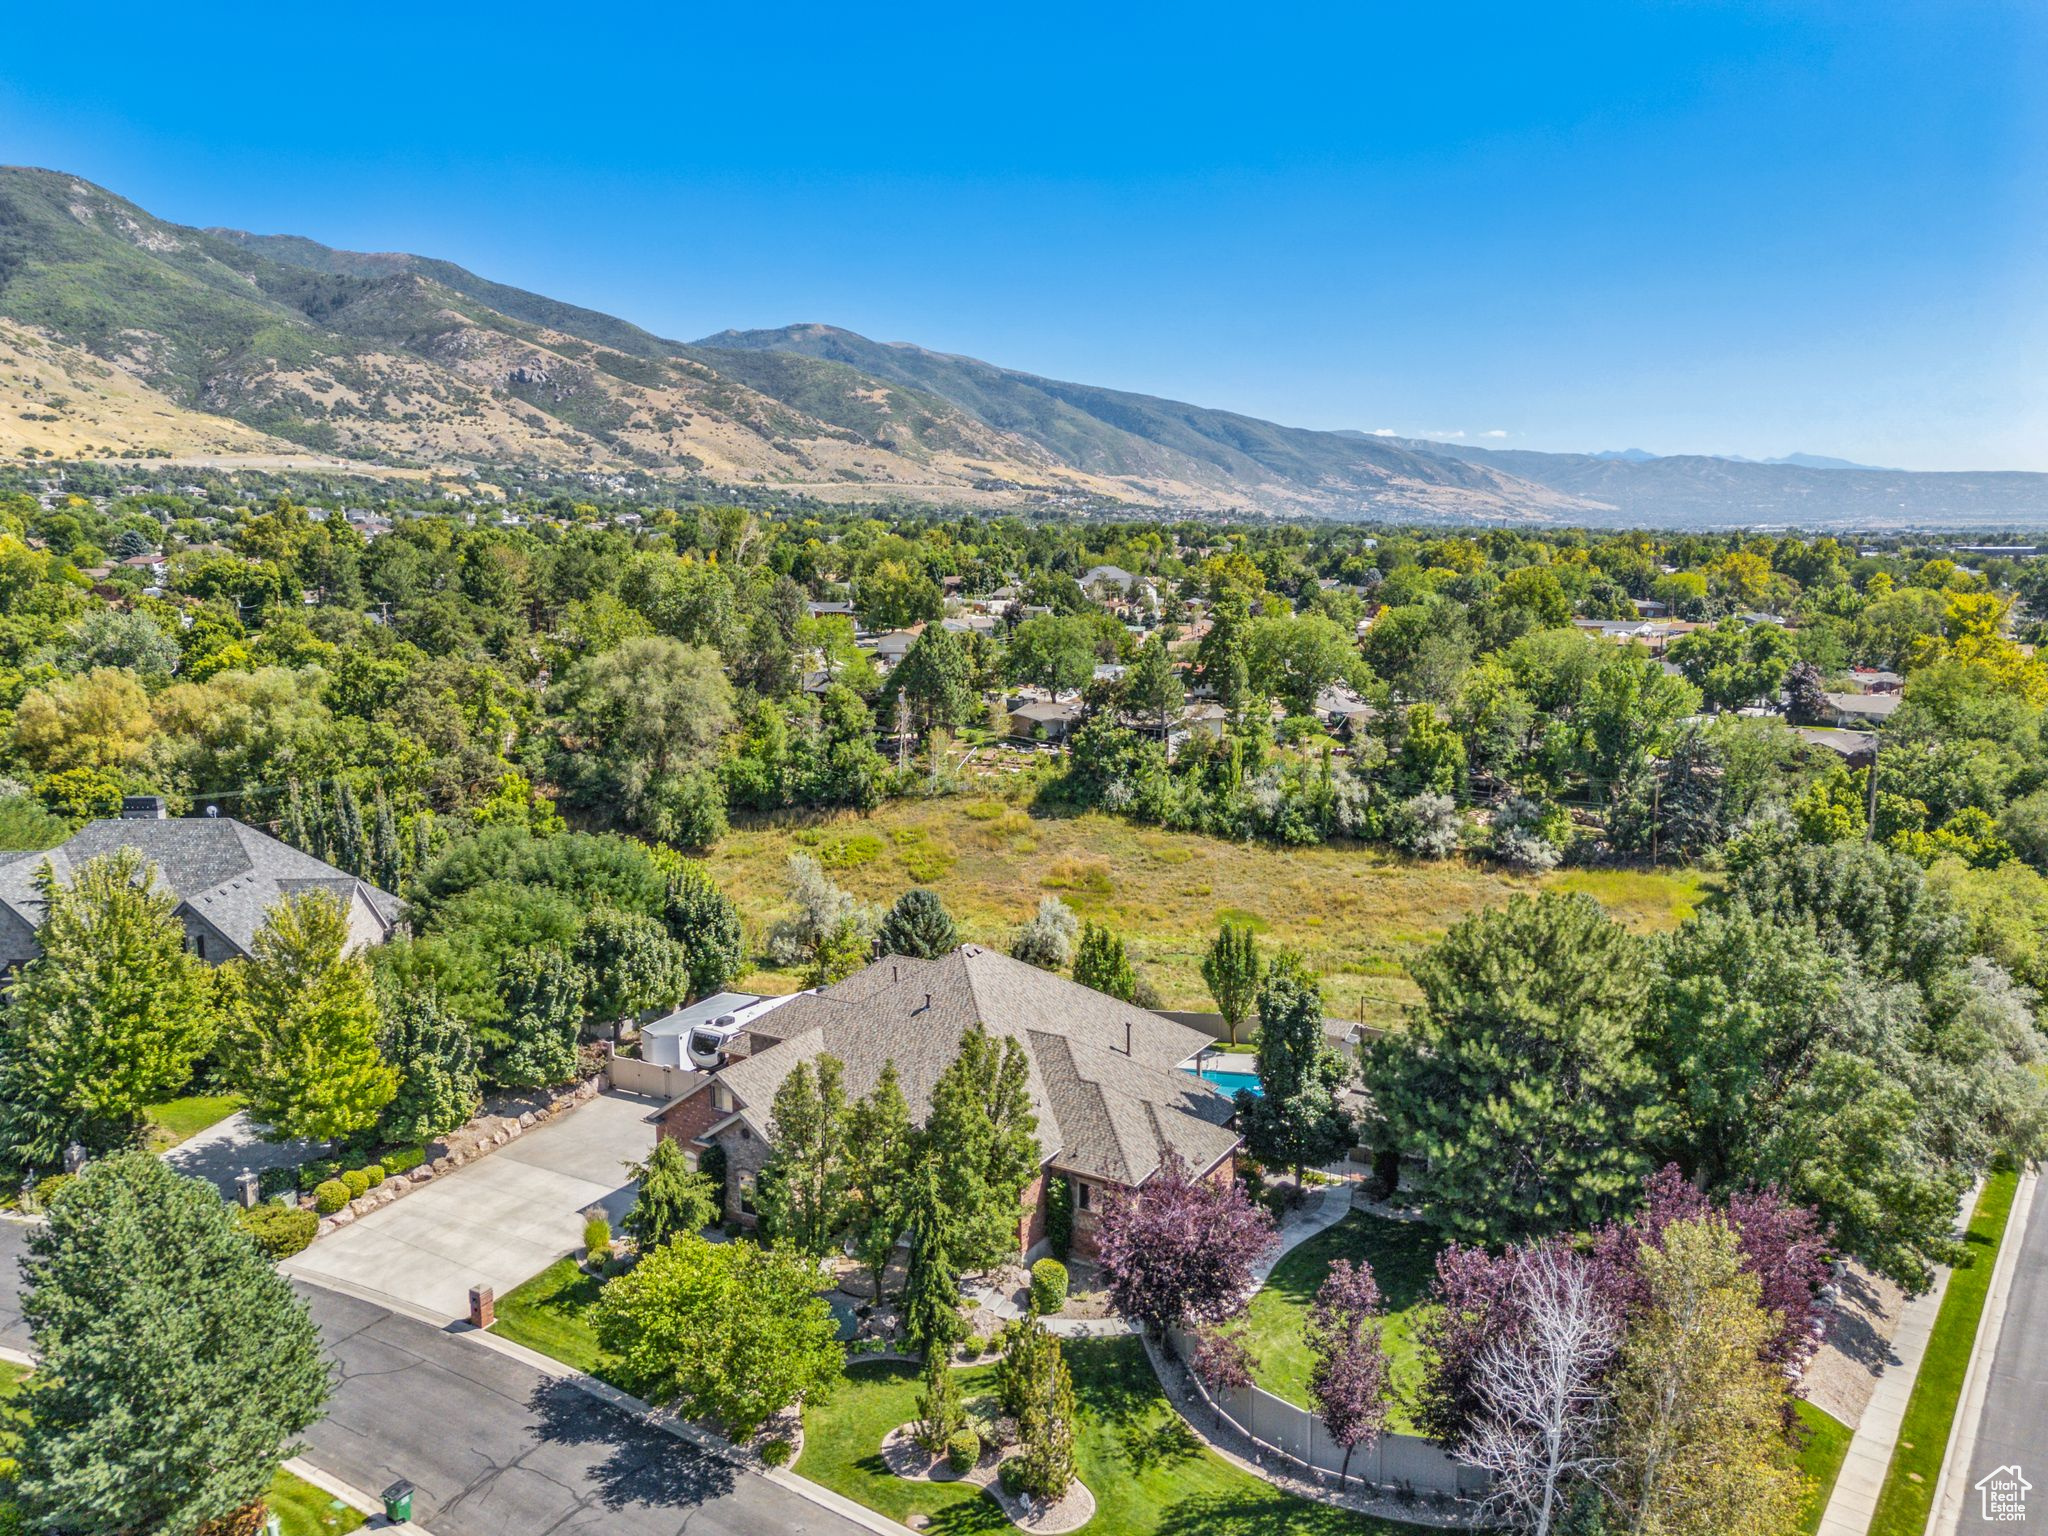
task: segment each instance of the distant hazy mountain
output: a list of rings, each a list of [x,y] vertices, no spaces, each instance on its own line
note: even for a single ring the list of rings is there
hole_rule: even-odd
[[[660,337],[617,317],[495,282],[448,262],[410,254],[343,252],[300,237],[175,226],[94,185],[58,172],[0,167],[0,457],[39,452],[271,465],[329,455],[366,464],[484,471],[507,464],[596,474],[632,467],[688,480],[828,498],[1030,508],[1150,508],[1199,514],[1701,524],[1938,521],[1990,525],[2048,520],[2048,475],[1927,476],[1814,465],[1806,455],[1777,466],[1630,451],[1608,456],[1489,451],[1361,433],[1306,430],[1173,400],[1042,377],[818,324],[719,333],[692,344]]]
[[[1402,439],[1418,451],[1491,466],[1570,496],[1600,503],[1610,511],[1597,521],[1668,527],[1770,525],[1869,528],[1897,526],[2028,527],[2048,525],[2048,475],[2025,472],[1924,473],[1877,469],[1803,454],[1769,462],[1703,455],[1570,454],[1474,447],[1458,443]]]

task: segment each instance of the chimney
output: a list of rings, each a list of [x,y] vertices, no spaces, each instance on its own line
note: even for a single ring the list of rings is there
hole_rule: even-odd
[[[1127,1018],[1125,1022],[1126,1037],[1125,1044],[1125,1053],[1128,1059],[1132,1054],[1132,1022]]]
[[[148,820],[153,819],[158,820],[167,819],[167,804],[164,797],[152,795],[123,796],[120,819]]]

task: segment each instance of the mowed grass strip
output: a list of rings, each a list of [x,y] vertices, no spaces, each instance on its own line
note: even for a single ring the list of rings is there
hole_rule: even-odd
[[[1797,1455],[1800,1469],[1810,1483],[1799,1529],[1803,1536],[1816,1536],[1854,1433],[1850,1427],[1804,1400],[1795,1400],[1793,1405],[1803,1439]]]
[[[565,1256],[496,1301],[493,1333],[591,1375],[603,1377],[607,1358],[599,1343],[591,1320],[602,1289],[603,1278],[585,1272],[575,1258]]]
[[[1253,1298],[1247,1313],[1247,1343],[1259,1363],[1254,1374],[1256,1385],[1299,1406],[1312,1408],[1308,1387],[1313,1360],[1302,1333],[1317,1291],[1337,1258],[1370,1265],[1386,1310],[1381,1336],[1389,1355],[1394,1399],[1388,1427],[1401,1433],[1414,1433],[1413,1397],[1423,1371],[1414,1331],[1427,1309],[1425,1298],[1443,1238],[1425,1224],[1397,1222],[1356,1212],[1288,1253]]]
[[[1057,895],[1085,919],[1106,923],[1123,935],[1138,967],[1170,1008],[1212,1008],[1199,960],[1223,919],[1251,922],[1267,952],[1293,948],[1323,977],[1332,1015],[1394,1025],[1419,995],[1407,973],[1408,963],[1463,917],[1502,905],[1512,894],[1550,888],[1589,891],[1631,928],[1668,929],[1693,910],[1704,894],[1698,871],[1564,871],[1541,877],[1519,875],[1471,859],[1421,863],[1363,846],[1274,847],[1143,826],[1105,814],[1046,815],[996,795],[893,801],[864,816],[853,812],[737,825],[706,859],[710,870],[740,908],[756,944],[787,903],[786,862],[793,851],[812,853],[840,885],[869,901],[888,902],[915,884],[938,890],[966,940],[1004,949],[1046,894]],[[751,978],[765,990],[793,990],[797,976],[769,971]]]
[[[1966,1256],[1952,1272],[1915,1382],[1869,1530],[1872,1536],[1923,1536],[1935,1496],[1948,1441],[1994,1269],[2020,1177],[2017,1170],[1992,1173],[1982,1188],[1965,1239]]]
[[[1420,1527],[1369,1517],[1292,1496],[1220,1459],[1205,1447],[1165,1400],[1138,1339],[1063,1340],[1076,1394],[1075,1458],[1079,1477],[1097,1499],[1098,1513],[1086,1529],[1093,1536],[1422,1536]],[[925,1516],[923,1528],[954,1536],[1015,1530],[989,1497],[960,1485],[911,1482],[888,1473],[878,1450],[884,1434],[915,1417],[921,1372],[909,1363],[855,1363],[829,1402],[805,1408],[805,1446],[796,1471],[894,1520]],[[963,1397],[993,1391],[992,1366],[959,1371]]]

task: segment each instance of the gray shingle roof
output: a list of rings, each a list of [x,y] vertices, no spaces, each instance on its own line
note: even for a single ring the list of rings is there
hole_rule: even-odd
[[[1018,1039],[1030,1063],[1028,1082],[1042,1155],[1056,1166],[1135,1188],[1156,1172],[1165,1150],[1176,1150],[1195,1170],[1210,1168],[1240,1139],[1228,1126],[1234,1103],[1211,1086],[1179,1068],[1211,1040],[1196,1030],[993,951],[967,944],[933,961],[888,956],[832,987],[787,1003],[751,1026],[746,1037],[753,1054],[728,1064],[718,1076],[763,1135],[776,1090],[798,1062],[828,1054],[843,1062],[848,1097],[866,1095],[887,1063],[893,1060],[913,1119],[926,1117],[933,1085],[957,1054],[960,1037],[977,1022],[996,1038]]]
[[[133,848],[156,869],[158,884],[193,910],[224,937],[246,953],[270,908],[286,896],[310,889],[327,889],[346,905],[359,890],[388,930],[402,915],[399,898],[232,818],[109,819],[91,822],[63,844],[46,852],[0,852],[0,901],[32,927],[41,926],[43,912],[34,877],[46,859],[66,882],[80,864],[123,848]]]

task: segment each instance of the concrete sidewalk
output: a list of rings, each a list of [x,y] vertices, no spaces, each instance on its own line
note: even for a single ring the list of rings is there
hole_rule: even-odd
[[[1907,1303],[1891,1341],[1892,1355],[1856,1430],[1816,1536],[1866,1536],[1881,1493],[1915,1383],[1951,1273],[1943,1267],[1928,1292]],[[1981,1182],[1966,1195],[1959,1214],[1958,1229],[1966,1228],[1982,1188]]]

